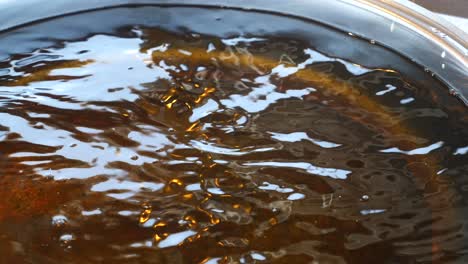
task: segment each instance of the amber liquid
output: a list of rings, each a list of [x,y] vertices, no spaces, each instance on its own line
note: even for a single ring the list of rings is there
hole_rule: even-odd
[[[115,33],[89,35],[85,38],[63,41],[26,53],[10,54],[0,65],[0,263],[463,263],[468,254],[467,227],[468,117],[466,107],[441,89],[419,86],[395,69],[371,68],[320,53],[307,43],[294,37],[234,36],[223,38],[188,31],[183,34],[150,27],[127,25]],[[429,83],[437,81],[428,76]]]

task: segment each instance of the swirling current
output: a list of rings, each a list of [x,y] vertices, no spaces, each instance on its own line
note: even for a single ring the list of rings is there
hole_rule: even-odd
[[[225,38],[189,31],[173,32],[155,27],[129,25],[114,33],[95,33],[79,39],[55,40],[53,44],[27,52],[11,54],[0,62],[0,250],[4,263],[461,263],[468,257],[467,201],[468,197],[468,117],[466,107],[444,92],[427,92],[432,88],[419,85],[395,69],[368,67],[319,52],[303,40],[287,37],[233,35]]]

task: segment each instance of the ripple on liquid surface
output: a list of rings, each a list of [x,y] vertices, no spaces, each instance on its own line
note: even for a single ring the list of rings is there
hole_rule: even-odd
[[[1,160],[0,245],[8,247],[9,254],[23,260],[36,256],[38,260],[100,261],[110,259],[116,262],[135,261],[152,258],[160,261],[212,263],[239,262],[275,262],[359,263],[387,259],[398,262],[449,260],[466,255],[465,204],[467,187],[452,188],[453,182],[467,172],[467,131],[466,116],[454,125],[451,112],[417,96],[422,87],[412,87],[397,71],[369,68],[324,55],[298,40],[239,36],[224,39],[192,33],[181,35],[152,28],[126,28],[125,36],[100,34],[23,54],[14,55],[0,65],[9,72],[0,76],[0,142]],[[434,133],[421,131],[410,123],[425,126],[432,121],[440,126]]]

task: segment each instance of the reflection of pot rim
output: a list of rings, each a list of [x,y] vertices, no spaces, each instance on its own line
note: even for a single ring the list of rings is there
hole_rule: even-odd
[[[133,5],[190,6],[220,7],[253,10],[294,16],[315,21],[364,38],[372,40],[384,46],[389,47],[430,71],[447,84],[456,95],[468,105],[468,34],[462,31],[428,10],[408,1],[399,0],[391,1],[369,0],[345,0],[311,1],[298,0],[282,1],[260,0],[215,0],[211,1],[197,0],[101,0],[83,1],[63,0],[51,1],[46,4],[41,0],[7,1],[0,4],[0,22],[0,32],[36,21],[63,15],[97,9]],[[40,8],[24,8],[32,6],[40,6]]]

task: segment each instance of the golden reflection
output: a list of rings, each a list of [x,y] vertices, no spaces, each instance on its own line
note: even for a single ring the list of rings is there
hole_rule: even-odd
[[[193,123],[186,129],[186,132],[192,132],[197,131],[201,128],[200,126],[201,122],[198,121]]]
[[[155,234],[154,237],[153,236],[155,242],[159,242],[164,238],[161,237],[157,234]]]
[[[194,102],[195,104],[199,104],[206,98],[211,94],[215,92],[217,90],[214,88],[207,88],[209,87],[205,88],[203,93],[200,95],[199,96]]]
[[[193,228],[197,226],[197,222],[196,219],[189,215],[188,215],[184,217],[184,220],[187,221],[190,228]]]
[[[251,261],[253,249],[279,250],[266,256],[288,256],[287,261],[301,263],[324,252],[314,249],[316,241],[334,253],[350,260],[373,259],[360,253],[384,252],[401,237],[416,234],[406,230],[425,222],[423,229],[426,235],[440,222],[430,222],[426,213],[411,219],[397,219],[394,213],[440,208],[439,200],[424,196],[428,205],[402,203],[392,191],[403,186],[401,194],[426,190],[426,194],[438,191],[440,186],[436,173],[439,169],[439,154],[407,156],[361,157],[368,166],[375,166],[389,175],[380,174],[371,179],[364,178],[362,171],[353,167],[351,176],[344,180],[317,176],[305,169],[268,168],[250,169],[243,166],[244,162],[269,160],[296,161],[310,160],[314,162],[346,167],[341,149],[325,149],[305,144],[281,143],[261,134],[269,128],[289,131],[296,127],[288,127],[275,114],[279,113],[281,118],[294,120],[307,129],[301,130],[309,138],[319,126],[329,128],[329,124],[301,124],[303,115],[317,110],[315,102],[303,105],[296,100],[285,100],[272,106],[273,110],[252,114],[230,109],[218,109],[193,122],[190,115],[208,105],[208,98],[219,106],[232,90],[222,89],[226,85],[240,93],[256,90],[254,81],[258,75],[274,72],[279,54],[251,55],[247,48],[229,48],[222,52],[212,51],[207,55],[197,48],[186,48],[183,57],[153,53],[154,61],[166,59],[175,83],[152,83],[154,89],[130,90],[140,98],[105,103],[113,110],[104,115],[105,110],[93,111],[73,110],[66,116],[67,109],[51,110],[50,106],[22,105],[21,116],[29,110],[37,116],[43,112],[55,115],[47,125],[62,130],[69,125],[87,127],[107,131],[98,135],[91,133],[85,142],[119,145],[105,155],[107,168],[128,172],[127,178],[107,183],[123,189],[130,188],[129,192],[110,190],[98,192],[99,198],[83,196],[83,191],[105,185],[113,176],[99,176],[94,178],[73,197],[67,192],[69,182],[25,179],[14,167],[14,177],[0,179],[4,201],[0,206],[0,220],[22,219],[45,218],[45,226],[50,226],[51,214],[66,212],[72,225],[79,222],[72,218],[91,220],[110,227],[104,234],[100,228],[80,226],[88,237],[106,237],[98,242],[117,250],[130,241],[147,241],[151,239],[158,243],[168,238],[183,242],[171,244],[175,250],[149,249],[150,242],[141,250],[138,242],[132,251],[158,251],[155,255],[173,252],[174,261],[208,262],[208,256],[234,255],[224,258],[236,262],[241,254],[247,254],[246,262]],[[277,91],[286,93],[290,84],[311,85],[319,90],[312,100],[337,99],[336,104],[326,108],[332,115],[343,109],[342,118],[359,127],[370,127],[368,134],[390,139],[338,142],[359,151],[377,142],[394,142],[394,137],[418,134],[401,120],[402,106],[386,108],[370,95],[360,93],[366,86],[365,81],[380,85],[385,74],[372,75],[372,81],[355,75],[346,79],[332,74],[329,66],[325,71],[318,65],[297,66],[293,60],[305,60],[299,56],[281,56],[280,60],[298,71],[283,79],[274,75],[268,77]],[[7,149],[28,151],[20,135],[6,134],[13,146],[1,144],[7,164],[13,159],[12,163],[54,161],[45,165],[55,171],[70,167],[87,168],[88,164],[64,161],[67,147],[49,150],[41,145],[28,148],[37,150],[41,157],[11,157]],[[194,147],[192,141],[204,140],[216,147],[234,148],[243,151],[239,156]],[[395,210],[370,216],[374,205],[393,206],[395,198]],[[144,204],[136,222],[134,201],[150,200],[152,205]],[[444,244],[434,240],[431,248],[434,255],[444,251]],[[83,216],[75,212],[76,197],[83,197]],[[274,146],[271,151],[256,153],[250,146]],[[458,218],[451,209],[442,208],[448,220]],[[171,72],[181,63],[190,64],[190,70]],[[50,233],[55,234],[67,229],[74,230],[74,226],[61,225]],[[290,194],[304,194],[303,200],[289,201]],[[365,202],[359,200],[362,190],[370,192]],[[192,66],[203,66],[203,74],[197,75]],[[36,81],[40,78],[19,79],[18,84]],[[402,143],[406,149],[415,146],[414,141]],[[95,242],[91,239],[84,242],[77,236],[77,240],[69,244]],[[73,207],[59,207],[69,200],[73,201]],[[56,152],[53,157],[42,157],[47,151]],[[392,170],[399,170],[403,176],[390,175]],[[57,77],[38,72],[47,80]],[[112,225],[116,216],[124,224]],[[393,70],[375,69],[382,72],[395,74]],[[75,138],[83,148],[85,139]],[[264,116],[271,114],[273,118],[258,121]],[[407,180],[408,172],[412,173],[414,181]],[[331,120],[321,114],[317,120]],[[33,125],[38,118],[27,119]],[[245,85],[235,84],[245,78]],[[302,99],[306,101],[312,99],[306,94]],[[361,241],[370,243],[365,249]],[[342,132],[329,129],[330,134]],[[71,152],[73,158],[81,151]],[[1,123],[0,136],[5,132]],[[4,165],[4,158],[0,157],[0,165]],[[388,186],[376,188],[382,182]],[[139,156],[128,156],[135,151]],[[262,259],[260,252],[254,257]],[[130,193],[131,198],[121,198]],[[223,76],[224,67],[229,69]],[[452,193],[442,189],[443,194]]]
[[[189,200],[193,198],[195,196],[191,193],[186,193],[188,194],[184,194],[183,197],[184,200]]]
[[[184,102],[184,103],[187,108],[187,109],[192,110],[192,104],[191,106],[188,102]]]
[[[76,76],[50,75],[51,72],[55,70],[74,68],[79,68],[85,66],[94,62],[93,60],[87,60],[83,61],[77,60],[73,60],[69,61],[59,61],[54,63],[50,63],[46,66],[41,67],[33,72],[24,74],[19,77],[13,78],[13,80],[0,81],[0,86],[26,86],[34,82],[59,80],[68,79],[74,79],[86,77],[87,76]]]
[[[154,226],[154,228],[163,227],[167,225],[166,223],[161,221],[161,222],[156,223]]]
[[[250,214],[252,211],[252,207],[253,206],[248,205],[244,206],[244,211],[248,214]]]
[[[139,223],[142,224],[146,223],[150,218],[152,210],[151,208],[145,208],[141,213],[139,219]]]
[[[198,264],[205,264],[211,260],[213,258],[208,257],[204,259]]]
[[[383,105],[368,96],[360,92],[359,84],[352,80],[343,80],[332,74],[326,72],[322,72],[311,67],[306,66],[297,69],[297,72],[293,76],[301,81],[313,86],[321,88],[324,94],[329,94],[345,98],[347,103],[354,107],[365,110],[370,114],[374,115],[373,122],[375,122],[380,129],[384,129],[391,134],[413,134],[411,129],[402,125],[395,118],[393,113],[388,111]],[[164,60],[170,63],[179,64],[188,62],[193,65],[219,65],[223,63],[230,67],[248,67],[254,70],[257,74],[266,71],[271,72],[274,68],[278,66],[278,61],[267,57],[255,56],[245,51],[237,53],[228,47],[227,51],[212,51],[208,53],[203,49],[191,47],[187,48],[188,53],[182,54],[176,49],[170,48],[164,52],[156,51],[152,54],[153,60],[156,64]],[[189,110],[200,104],[211,95],[216,92],[216,88],[205,87],[203,93],[193,100],[193,104],[189,102]],[[437,165],[431,167],[432,171],[428,174],[427,171],[420,171],[409,167],[414,177],[421,179],[427,179],[430,174],[435,175],[441,167]],[[427,160],[422,160],[417,156],[411,156],[407,158],[408,163],[428,162],[433,165],[438,164],[438,159],[431,157]],[[198,121],[188,125],[186,132],[190,132],[199,131],[195,128],[200,127],[200,122]],[[171,89],[163,98],[167,101],[175,95],[175,91]],[[217,224],[221,221],[217,218],[213,218],[210,213],[210,224]],[[389,69],[374,69],[374,71],[379,71],[389,73],[396,73],[396,71]],[[219,81],[221,75],[216,71],[213,75],[214,81]],[[277,218],[270,218],[269,222],[272,226],[278,224]],[[205,199],[201,202],[204,203],[211,199],[212,195],[207,193]],[[232,204],[233,209],[239,209],[241,204]],[[349,117],[359,122],[365,122],[351,115]],[[217,164],[213,163],[206,167],[210,169],[214,168]],[[219,179],[215,178],[215,185],[219,187]],[[405,147],[412,148],[416,147],[415,144]],[[251,213],[251,207],[245,213]],[[230,197],[226,194],[221,197]],[[193,85],[198,88],[199,84]],[[192,221],[191,226],[195,226]],[[430,204],[434,203],[427,200]]]
[[[384,129],[393,134],[413,134],[411,129],[398,123],[393,114],[386,109],[382,104],[367,96],[359,92],[360,88],[354,81],[343,80],[332,74],[316,70],[310,67],[304,68],[298,68],[298,71],[293,75],[297,78],[316,87],[323,87],[323,92],[345,97],[352,106],[364,109],[370,114],[375,115],[374,122],[378,123],[377,127]],[[208,53],[204,49],[193,47],[187,48],[191,55],[182,54],[176,49],[170,48],[164,52],[156,51],[152,53],[153,60],[156,64],[163,60],[180,63],[188,61],[196,65],[207,65],[215,63],[226,63],[230,66],[235,65],[242,67],[255,65],[259,65],[269,71],[278,66],[278,61],[276,60],[261,56],[255,56],[245,52],[236,54],[231,48],[227,49],[229,56],[226,56],[226,51],[212,51]],[[193,103],[198,104],[217,90],[214,88],[205,88],[204,93],[197,98]],[[410,163],[416,162],[420,161],[418,156],[408,157]],[[421,177],[425,178],[428,176],[417,171],[413,171],[415,177]],[[391,73],[396,73],[391,69],[374,69],[374,71],[379,71]],[[434,166],[434,174],[442,167]],[[416,148],[417,146],[413,144],[407,148]],[[359,123],[364,121],[356,119]],[[355,119],[353,116],[348,117]],[[233,63],[232,59],[235,59]]]
[[[394,115],[378,102],[366,95],[361,93],[359,83],[355,81],[341,79],[331,73],[320,71],[308,66],[302,67],[297,67],[297,71],[293,76],[299,80],[315,87],[320,87],[323,93],[343,97],[353,107],[364,109],[374,116],[373,121],[377,123],[379,128],[386,129],[390,134],[405,133],[409,133],[408,128],[400,125],[396,122]],[[155,64],[164,61],[178,65],[184,63],[188,63],[192,65],[218,65],[223,64],[229,67],[248,67],[258,69],[255,65],[259,65],[266,71],[270,72],[279,65],[277,60],[262,56],[255,56],[245,51],[237,53],[228,47],[229,56],[226,56],[226,51],[212,51],[208,53],[204,49],[193,47],[186,47],[191,55],[182,54],[175,48],[169,48],[163,52],[161,51],[156,51],[151,54]],[[216,92],[216,88],[212,87],[205,87],[204,92],[190,102],[184,102],[189,105],[189,111],[201,103],[212,94]],[[183,91],[172,88],[162,96],[167,108],[171,109],[176,100],[172,98]],[[200,121],[187,124],[185,131],[189,133],[199,131],[201,127]],[[394,70],[382,69],[374,69],[374,71],[378,71],[394,73]],[[365,123],[360,118],[349,115],[348,117],[353,119],[358,122]],[[219,73],[212,76],[215,81],[219,81]]]
[[[178,186],[182,186],[183,184],[183,183],[180,179],[174,178],[176,179],[172,179],[169,183],[170,184],[174,184]]]
[[[272,218],[271,219],[270,217],[269,222],[272,226],[278,224],[278,222],[276,218],[274,217]]]
[[[175,99],[169,102],[166,101],[165,104],[166,102],[166,107],[169,109],[171,109],[174,104],[179,100]]]
[[[217,187],[221,187],[220,184],[220,179],[219,178],[215,178],[214,181],[215,186]]]
[[[214,225],[218,224],[219,222],[220,224],[220,219],[213,216],[210,216],[210,223]]]
[[[366,96],[357,92],[359,90],[353,82],[341,80],[327,74],[319,72],[309,68],[305,68],[298,71],[294,76],[305,82],[318,87],[325,87],[325,93],[330,93],[337,96],[345,97],[347,101],[354,107],[358,107],[367,111],[375,116],[373,121],[377,123],[377,127],[383,128],[392,134],[406,134],[411,133],[411,129],[400,125],[392,125],[396,123],[392,114],[389,112],[377,102]],[[198,105],[203,103],[205,99],[217,91],[216,89],[206,87],[202,93],[191,102],[184,102],[189,112]],[[262,233],[269,229],[269,227],[278,225],[286,219],[279,221],[277,217],[271,217],[263,224],[259,226],[257,231]],[[265,58],[255,57],[253,61],[257,61],[264,69],[272,68],[277,63],[273,61]],[[172,98],[175,96],[173,89],[169,94],[163,97],[167,108],[170,109],[177,100]],[[187,124],[186,133],[198,132],[202,126],[200,121]],[[415,177],[421,179],[427,179],[428,176],[427,171],[420,171],[410,166],[409,168]],[[209,216],[209,225],[219,225],[223,220],[202,209]],[[188,227],[193,230],[199,226],[194,217],[187,216],[183,219],[188,222]],[[204,55],[198,56],[198,54],[204,54],[201,50],[191,49],[190,51],[197,56],[193,56],[200,60],[207,57]],[[417,156],[406,157],[409,163],[422,162],[421,158]],[[203,165],[208,169],[212,169],[216,167],[216,163],[208,163],[204,162]],[[206,193],[206,197],[201,202],[202,204],[213,199],[213,195]],[[162,59],[170,55],[162,53],[162,54],[153,55],[153,58]],[[252,207],[248,207],[243,209],[248,216],[252,213]],[[194,194],[184,194],[183,199],[192,199]],[[435,175],[439,168],[433,165],[431,174]],[[241,209],[241,204],[232,204],[233,209]],[[428,161],[432,164],[437,164],[438,160],[434,158]],[[220,183],[218,178],[215,178],[214,185],[219,187]],[[160,241],[161,237],[156,234],[155,241]],[[220,196],[223,197],[230,197],[229,193]],[[392,73],[395,71],[389,70],[380,70],[387,72]],[[210,53],[210,57],[218,55],[215,53]],[[290,217],[288,213],[280,217]],[[434,242],[433,249],[439,246]],[[199,61],[200,65],[208,61]],[[190,243],[193,239],[191,238],[186,241]],[[219,247],[224,245],[220,242],[218,242]],[[243,189],[243,183],[238,186]],[[428,200],[429,205],[434,203]],[[362,122],[360,119],[354,119],[357,121]],[[201,136],[209,137],[202,133]],[[245,59],[239,61],[241,64]],[[162,236],[167,237],[169,233]]]

